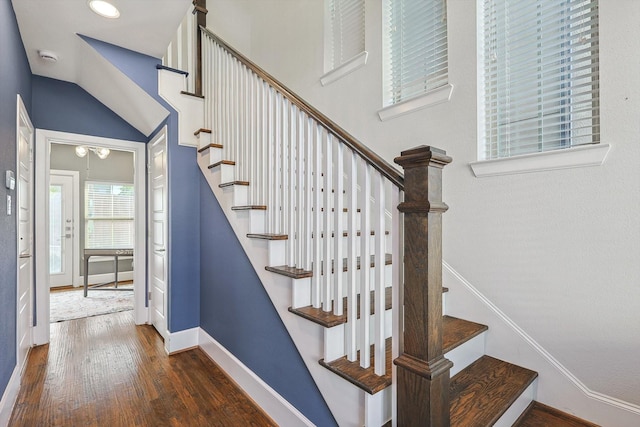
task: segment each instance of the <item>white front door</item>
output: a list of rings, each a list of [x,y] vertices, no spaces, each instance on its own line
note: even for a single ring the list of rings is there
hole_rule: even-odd
[[[150,318],[151,322],[167,343],[168,332],[167,327],[167,297],[166,293],[168,280],[167,247],[168,228],[167,215],[167,198],[168,194],[167,181],[167,159],[166,126],[149,144],[148,148],[149,170],[149,206],[150,232],[149,243],[150,255],[149,260]]]
[[[75,226],[74,219],[74,180],[72,175],[59,174],[52,172],[50,177],[49,196],[49,259],[50,287],[73,285],[74,263],[79,256],[73,251],[74,231]]]
[[[29,350],[32,344],[33,310],[33,266],[32,262],[33,246],[33,177],[33,128],[20,98],[18,98],[17,160],[17,195],[16,211],[18,226],[17,318],[17,362],[20,369],[24,368]]]

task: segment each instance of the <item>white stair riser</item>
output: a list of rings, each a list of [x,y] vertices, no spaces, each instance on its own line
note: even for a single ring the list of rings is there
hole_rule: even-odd
[[[450,375],[453,376],[468,366],[476,360],[485,354],[486,331],[482,333],[445,354],[445,357],[454,363],[454,366],[451,368]]]
[[[211,133],[205,132],[200,132],[197,136],[198,144],[198,148],[201,148],[206,146],[211,143]]]
[[[223,160],[222,157],[222,150],[223,149],[210,147],[205,154],[207,154],[209,159],[209,164],[211,165],[219,162]]]
[[[391,419],[392,415],[391,400],[392,402],[392,392],[391,387],[387,387],[387,388],[373,395],[370,394],[363,391],[365,403],[365,426],[381,426]]]
[[[537,393],[537,378],[532,383],[516,400],[502,416],[498,420],[494,425],[494,427],[511,427],[514,423],[529,405],[535,398]]]

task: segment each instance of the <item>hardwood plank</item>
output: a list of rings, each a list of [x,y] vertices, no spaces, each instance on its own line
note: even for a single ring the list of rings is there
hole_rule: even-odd
[[[544,427],[548,426],[561,427],[599,427],[598,425],[574,416],[538,402],[533,401],[514,424],[513,427]]]
[[[244,206],[234,206],[230,209],[235,210],[266,210],[267,208],[266,206],[262,205],[248,205]]]
[[[235,180],[237,181],[233,181],[219,184],[219,187],[222,188],[232,186],[236,186],[234,185],[241,186],[249,186],[249,182],[247,181],[239,181]]]
[[[199,153],[201,153],[205,151],[210,148],[218,148],[222,149],[223,148],[222,144],[210,143],[199,149],[198,150]]]
[[[224,164],[225,165],[230,165],[234,166],[235,165],[235,161],[227,160],[221,160],[221,161],[214,163],[208,166],[209,169],[212,169],[216,167]]]
[[[450,380],[450,408],[451,426],[492,426],[517,398],[533,381],[537,376],[536,372],[485,355],[457,374]]]
[[[228,426],[232,425],[269,426],[276,425],[199,348],[169,356],[165,354],[161,337],[150,325],[135,326],[131,311],[51,324],[51,344],[32,348],[18,397],[9,425],[13,427],[32,426]]]
[[[268,233],[260,234],[250,233],[246,235],[249,238],[261,239],[266,240],[288,240],[288,235],[284,234],[272,234]]]
[[[265,270],[297,279],[309,277],[313,277],[313,271],[300,269],[294,267],[284,266],[266,266]],[[385,254],[385,265],[390,265],[392,258],[391,254]],[[347,258],[343,258],[343,272],[348,272],[348,262]],[[371,268],[375,267],[375,257],[371,254],[370,261],[370,266]],[[361,268],[359,256],[356,261],[358,270]],[[324,275],[323,265],[321,265],[320,274]],[[331,273],[334,272],[333,264],[334,264],[332,259],[331,266]]]

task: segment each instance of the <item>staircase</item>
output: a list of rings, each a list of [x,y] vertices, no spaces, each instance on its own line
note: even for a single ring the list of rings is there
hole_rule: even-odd
[[[527,425],[529,414],[541,412],[535,401],[537,372],[485,355],[487,326],[447,315],[446,288],[442,288],[441,216],[447,209],[441,198],[441,171],[450,160],[443,151],[424,146],[403,153],[396,161],[407,169],[404,177],[358,141],[208,30],[201,28],[204,110],[203,128],[193,130],[198,142],[198,165],[222,207],[332,412],[341,426],[418,425],[440,425],[473,426]]]

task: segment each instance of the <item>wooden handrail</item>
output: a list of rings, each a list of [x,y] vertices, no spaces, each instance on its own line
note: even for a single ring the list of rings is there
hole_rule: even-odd
[[[404,190],[404,179],[403,175],[387,162],[360,142],[354,137],[336,123],[320,112],[260,67],[239,52],[218,36],[213,33],[204,26],[200,26],[200,29],[246,66],[267,82],[279,92],[285,96],[301,110],[314,119],[329,131],[335,135],[346,145],[360,156],[401,190]]]
[[[196,96],[203,96],[202,81],[203,72],[202,51],[202,36],[201,32],[196,30],[196,58],[195,81],[195,85],[194,92]],[[193,14],[196,15],[196,23],[198,27],[206,26],[206,15],[208,12],[206,8],[206,0],[193,0],[192,3],[194,7]]]

